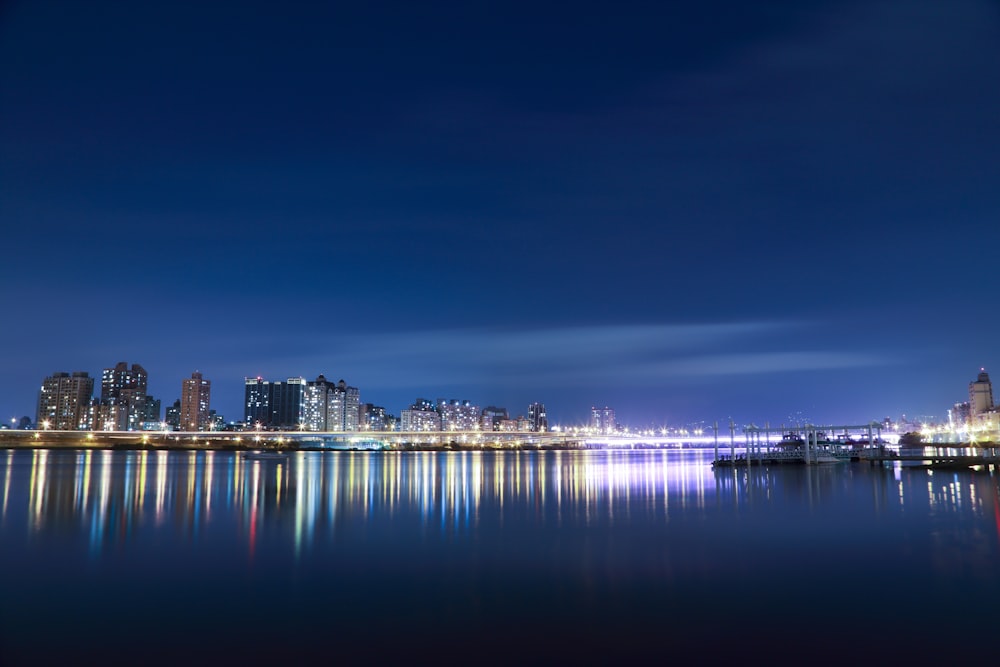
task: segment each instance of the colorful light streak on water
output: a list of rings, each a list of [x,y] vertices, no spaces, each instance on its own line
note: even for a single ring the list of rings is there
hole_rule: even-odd
[[[4,616],[7,642],[25,646],[36,629],[27,620],[54,600],[76,611],[62,611],[79,629],[76,642],[85,644],[105,624],[130,627],[117,641],[147,638],[159,628],[174,633],[220,628],[213,640],[247,658],[223,638],[244,636],[247,625],[266,618],[294,640],[323,651],[329,628],[345,627],[339,646],[377,642],[385,628],[422,628],[405,641],[414,642],[443,625],[482,642],[512,618],[523,619],[518,630],[541,642],[565,620],[565,634],[555,634],[545,658],[556,659],[570,640],[580,646],[600,636],[626,637],[635,626],[651,637],[670,632],[674,642],[710,640],[717,622],[752,645],[755,615],[793,625],[807,617],[834,623],[850,609],[850,591],[860,580],[839,574],[865,572],[863,611],[879,604],[878,623],[907,628],[920,614],[943,608],[957,591],[976,595],[969,610],[1000,593],[1000,491],[995,474],[849,465],[712,470],[707,453],[679,451],[431,452],[301,452],[280,460],[249,460],[234,452],[137,452],[37,450],[9,452],[1,458],[4,508],[0,564],[19,575],[0,582],[6,602],[25,612]],[[642,644],[633,636],[618,652]],[[872,602],[871,581],[880,593]]]

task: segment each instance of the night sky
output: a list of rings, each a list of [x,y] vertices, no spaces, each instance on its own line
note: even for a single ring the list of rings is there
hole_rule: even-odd
[[[330,2],[16,1],[0,4],[0,220],[3,230],[0,416],[34,415],[40,381],[54,371],[99,371],[119,361],[142,364],[150,374],[150,391],[169,405],[194,369],[212,381],[212,406],[229,419],[240,419],[244,376],[342,378],[361,389],[361,398],[397,413],[417,397],[466,399],[523,413],[531,400],[544,402],[554,423],[583,423],[592,404],[614,406],[621,420],[634,426],[719,421],[855,423],[899,414],[944,416],[982,366],[1000,376],[997,264],[1000,212],[1000,3],[982,0],[782,2]]]

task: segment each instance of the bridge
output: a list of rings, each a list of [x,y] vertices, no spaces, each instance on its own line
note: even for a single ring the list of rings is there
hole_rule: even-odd
[[[292,430],[282,431],[220,431],[198,432],[162,431],[78,431],[43,429],[39,430],[0,430],[0,447],[22,446],[31,447],[133,447],[254,449],[259,448],[379,450],[410,449],[597,449],[672,448],[710,447],[714,441],[713,436],[687,433],[676,434],[628,433],[596,434],[581,430],[534,432],[494,432],[477,430],[421,431],[319,431]]]

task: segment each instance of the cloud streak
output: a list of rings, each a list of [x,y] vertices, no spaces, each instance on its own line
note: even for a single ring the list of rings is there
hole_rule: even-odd
[[[529,383],[534,386],[571,387],[586,382],[643,385],[668,384],[705,376],[715,377],[858,368],[890,364],[892,359],[866,352],[814,349],[786,349],[783,340],[789,332],[807,325],[797,323],[749,322],[719,324],[673,325],[592,326],[515,330],[483,329],[425,331],[339,338],[326,350],[311,352],[300,362],[331,369],[373,388],[423,387]]]

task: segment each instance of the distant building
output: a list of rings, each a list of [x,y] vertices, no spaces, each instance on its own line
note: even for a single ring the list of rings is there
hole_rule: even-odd
[[[94,431],[129,431],[129,413],[128,406],[114,398],[104,400],[95,398],[89,404],[86,420],[87,428]]]
[[[953,430],[959,429],[970,424],[972,417],[971,406],[969,402],[954,403],[953,409],[948,410],[949,426]]]
[[[203,378],[201,372],[193,372],[190,378],[183,380],[180,403],[180,420],[181,430],[188,431],[199,431],[210,430],[210,404],[211,382]]]
[[[121,414],[121,407],[124,407],[125,419],[123,423],[119,418],[115,417],[116,426],[115,430],[139,430],[146,411],[148,374],[140,364],[129,365],[125,362],[119,362],[112,368],[105,368],[102,374],[100,402],[104,407],[104,414]],[[105,428],[92,427],[96,430],[108,430]]]
[[[209,411],[209,417],[208,421],[209,423],[208,430],[213,431],[221,431],[226,430],[226,424],[224,416],[219,414],[213,409]]]
[[[267,426],[271,418],[271,409],[270,405],[271,395],[271,383],[257,376],[256,378],[245,378],[245,391],[244,410],[245,422],[250,429],[258,425]]]
[[[306,378],[299,377],[295,378],[289,378],[285,381],[271,383],[271,415],[267,426],[278,429],[298,429],[303,422],[303,394],[307,384]]]
[[[348,384],[342,379],[337,382],[333,403],[329,412],[329,420],[332,427],[330,430],[349,431],[357,431],[360,405],[360,393],[358,388],[346,385]]]
[[[401,413],[400,431],[437,431],[441,430],[441,418],[434,405],[431,401],[419,397],[408,409],[404,409]]]
[[[39,394],[36,422],[38,428],[49,428],[59,430],[78,430],[87,426],[87,414],[94,387],[94,380],[85,372],[76,372],[72,373],[56,373],[44,379]]]
[[[334,384],[321,375],[315,381],[306,381],[303,377],[289,378],[283,382],[269,382],[259,378],[245,378],[244,417],[248,428],[260,427],[274,429],[302,429],[314,431],[358,431],[360,396],[359,388],[348,386],[343,379]]]
[[[161,422],[161,400],[147,395],[145,403],[145,408],[143,414],[143,421],[152,424],[156,424]]]
[[[975,381],[969,383],[969,401],[972,416],[978,415],[989,411],[994,407],[992,385],[988,373],[983,368]]]
[[[391,414],[387,413],[385,408],[381,406],[377,406],[370,403],[363,403],[359,408],[359,430],[372,431],[393,431],[395,424],[395,419]]]
[[[548,424],[546,411],[544,405],[536,402],[528,405],[528,413],[529,429],[534,432],[543,432],[548,431]]]
[[[437,400],[437,411],[440,415],[442,431],[452,431],[456,430],[465,431],[478,430],[480,423],[480,411],[479,406],[473,405],[470,401],[453,399],[447,400],[442,398]]]
[[[496,431],[500,430],[500,423],[505,420],[509,420],[509,415],[506,408],[493,406],[488,406],[481,411],[481,428],[485,431]]]
[[[164,422],[170,430],[180,430],[181,418],[181,402],[178,398],[172,405],[165,410]]]
[[[606,406],[602,408],[592,407],[591,413],[591,427],[596,433],[607,434],[614,433],[617,429],[615,410]]]
[[[259,378],[245,378],[245,421],[248,428],[283,429],[298,429],[304,422],[304,391],[308,384],[304,377],[289,378],[284,382],[269,382]]]
[[[315,381],[309,382],[303,391],[303,422],[305,430],[318,431],[355,431],[359,429],[360,391],[355,387],[348,386],[344,380],[334,383],[326,380],[325,376],[319,375]]]

